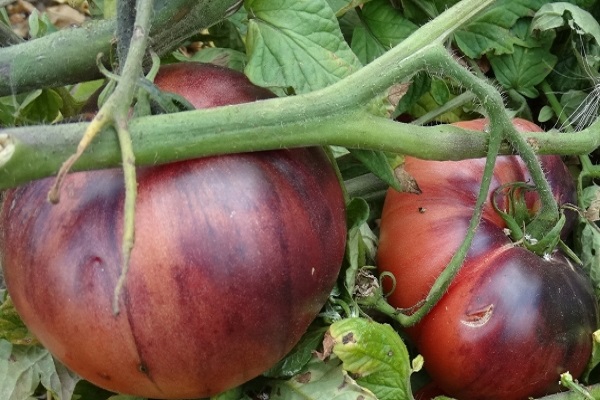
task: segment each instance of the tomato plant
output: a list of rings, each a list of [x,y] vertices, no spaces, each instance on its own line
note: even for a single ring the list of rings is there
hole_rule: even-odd
[[[65,194],[56,207],[45,201],[53,179],[39,180],[7,193],[1,215],[1,251],[6,281],[15,307],[38,340],[70,368],[98,386],[119,392],[155,398],[189,398],[213,395],[243,383],[272,366],[296,344],[327,299],[339,271],[345,243],[344,202],[338,180],[325,153],[319,148],[298,149],[220,156],[139,169],[135,243],[119,316],[113,315],[110,299],[119,275],[124,186],[122,172],[117,169],[71,174],[65,182]],[[220,67],[196,63],[167,67],[158,74],[157,85],[181,94],[197,107],[251,101],[271,95],[266,90],[254,87],[243,74]]]
[[[164,0],[0,1],[0,183],[6,227],[0,234],[2,260],[19,259],[5,268],[9,291],[0,272],[0,399],[123,400],[132,397],[100,389],[95,383],[119,392],[160,383],[164,393],[145,391],[141,395],[171,396],[210,395],[212,400],[303,399],[425,400],[443,392],[462,398],[481,398],[505,390],[498,400],[565,389],[548,400],[591,399],[600,397],[600,330],[594,332],[593,309],[600,295],[600,181],[598,120],[600,32],[598,0],[559,2],[548,0]],[[421,205],[403,210],[403,226],[390,232],[384,198],[390,188]],[[392,243],[411,259],[399,273],[393,293],[384,258]],[[223,266],[212,274],[209,288],[201,272],[182,273],[200,262]],[[84,272],[61,271],[65,259],[77,259]],[[455,347],[473,331],[481,332],[476,346]],[[337,269],[324,276],[307,264],[329,265],[336,260]],[[293,287],[312,298],[292,308]],[[197,218],[209,238],[193,247],[188,237],[200,238]],[[56,307],[57,295],[68,290],[78,295]],[[159,287],[168,288],[157,301],[136,301],[160,292]],[[544,347],[547,366],[530,350]],[[508,327],[498,317],[508,313],[517,321]],[[126,332],[96,345],[95,337]],[[446,305],[466,317],[456,323]],[[101,355],[113,357],[109,365],[97,365]],[[77,352],[55,344],[77,342]],[[506,373],[504,360],[509,356],[515,366]],[[474,373],[480,383],[462,385]],[[26,292],[27,296],[9,296],[8,291]],[[427,280],[402,279],[404,273]],[[94,321],[83,328],[78,318]],[[54,303],[56,311],[40,313]],[[464,365],[470,354],[478,361]]]
[[[590,337],[598,323],[598,311],[592,287],[582,271],[558,251],[541,257],[511,241],[506,232],[507,225],[493,206],[493,200],[500,186],[514,182],[529,182],[530,178],[520,159],[513,156],[498,157],[482,219],[464,264],[447,291],[428,315],[408,331],[425,360],[425,367],[435,381],[446,393],[460,399],[521,399],[545,395],[558,389],[557,373],[569,372],[578,378],[591,358],[592,343]],[[416,180],[421,191],[419,195],[389,191],[382,211],[380,245],[378,253],[379,269],[393,274],[395,286],[387,285],[388,300],[393,306],[409,311],[427,297],[435,280],[450,261],[464,237],[481,179],[484,160],[479,159],[437,162],[408,158],[404,167]],[[555,197],[562,203],[573,203],[575,190],[572,178],[563,162],[556,156],[543,156],[541,160],[549,177]],[[472,129],[484,129],[486,121],[482,119],[466,123]],[[522,129],[539,130],[532,124],[517,119],[514,123]],[[528,199],[528,209],[535,209],[537,198],[531,195]],[[522,376],[531,377],[524,383]]]

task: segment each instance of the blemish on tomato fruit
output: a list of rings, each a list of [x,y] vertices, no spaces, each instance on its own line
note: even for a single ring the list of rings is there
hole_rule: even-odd
[[[490,319],[493,314],[494,306],[495,305],[491,304],[484,307],[476,310],[472,312],[467,313],[463,319],[461,319],[461,323],[467,326],[472,327],[480,327],[486,324]]]
[[[423,214],[428,210],[424,207],[419,207],[418,209],[419,213]]]
[[[99,371],[98,376],[104,380],[110,381],[112,379],[110,375],[108,373],[104,372],[100,372]]]
[[[345,344],[352,343],[356,343],[353,332],[349,332],[349,333],[343,336],[342,339],[342,343]]]
[[[138,370],[142,373],[146,375],[148,375],[148,369],[146,365],[144,364],[139,364],[138,366]]]

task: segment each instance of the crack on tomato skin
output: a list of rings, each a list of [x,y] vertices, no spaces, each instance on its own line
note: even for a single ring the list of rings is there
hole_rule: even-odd
[[[153,385],[158,391],[162,393],[163,391],[162,389],[152,377],[147,363],[142,355],[143,352],[140,346],[139,340],[135,333],[133,317],[131,311],[131,307],[129,307],[129,293],[125,287],[124,290],[121,301],[124,303],[124,307],[127,320],[127,325],[131,334],[132,341],[133,345],[133,349],[138,359],[137,370],[145,376]]]
[[[491,318],[494,312],[494,304],[489,304],[489,305],[471,312],[467,312],[464,318],[459,321],[463,324],[470,327],[477,328],[481,327],[487,324]]]

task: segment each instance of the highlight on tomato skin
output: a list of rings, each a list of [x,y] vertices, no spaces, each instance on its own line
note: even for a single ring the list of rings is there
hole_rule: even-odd
[[[530,177],[522,161],[516,156],[503,156],[498,158],[482,219],[464,264],[448,290],[431,312],[416,325],[405,330],[424,358],[424,366],[438,389],[447,395],[462,400],[521,400],[559,391],[559,374],[567,370],[576,378],[584,371],[591,354],[592,334],[598,325],[598,307],[589,279],[559,251],[542,258],[512,242],[505,232],[506,225],[490,202],[496,188],[515,181],[528,182]],[[463,239],[474,208],[485,161],[481,159],[442,162],[421,160],[406,157],[405,170],[415,178],[421,190],[420,195],[388,191],[382,213],[377,261],[379,270],[391,273],[395,276],[395,287],[387,301],[396,308],[410,309],[424,299],[433,283],[448,263]],[[573,179],[558,156],[541,156],[541,160],[556,199],[560,204],[575,201]],[[463,128],[484,129],[486,120],[462,122]],[[539,206],[539,200],[534,193],[527,198],[527,204],[533,213]],[[518,129],[541,130],[531,123],[515,120]]]
[[[118,317],[112,314],[113,291],[120,273],[124,192],[122,171],[118,169],[73,173],[66,177],[60,204],[51,206],[45,199],[53,179],[40,180],[7,192],[0,214],[0,249],[7,287],[18,313],[40,342],[67,366],[92,383],[112,391],[150,398],[195,398],[211,396],[248,381],[274,365],[297,343],[326,301],[338,275],[345,249],[346,227],[344,199],[339,182],[326,154],[319,147],[210,157],[137,169],[138,193],[135,224],[136,238]],[[159,75],[161,84],[176,79],[170,90],[188,87],[188,81],[205,82],[220,78],[219,91],[202,90],[200,83],[184,94],[194,105],[253,100],[272,95],[255,88],[242,74],[204,64],[169,67]]]

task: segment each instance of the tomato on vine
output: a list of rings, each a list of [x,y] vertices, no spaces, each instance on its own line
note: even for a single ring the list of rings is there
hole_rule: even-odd
[[[211,396],[253,379],[277,362],[297,343],[324,304],[336,280],[344,254],[346,230],[344,200],[338,178],[322,148],[307,148],[226,155],[142,168],[137,170],[138,192],[135,221],[136,238],[121,302],[121,313],[114,316],[111,301],[120,272],[124,190],[122,170],[116,169],[74,173],[67,176],[60,204],[51,206],[46,200],[53,178],[38,180],[7,192],[0,214],[0,253],[8,290],[21,317],[43,345],[72,370],[93,383],[113,391],[152,398],[193,398]],[[165,67],[156,78],[158,86],[180,94],[198,108],[253,101],[273,96],[269,91],[253,86],[243,74],[213,65],[193,63]]]
[[[497,161],[487,202],[484,207],[483,216],[464,264],[446,292],[432,310],[416,325],[406,330],[425,359],[425,367],[434,381],[444,392],[461,400],[480,399],[520,400],[559,391],[559,374],[568,370],[576,378],[583,372],[591,355],[592,335],[598,324],[598,308],[591,285],[580,269],[559,251],[541,257],[507,237],[507,225],[493,205],[493,197],[498,195],[497,188],[512,182],[528,182],[530,178],[522,161],[517,156],[500,156]],[[449,262],[464,238],[483,174],[484,159],[439,162],[407,158],[404,167],[416,180],[421,191],[420,195],[388,191],[382,213],[380,244],[378,252],[379,269],[395,276],[395,287],[388,298],[390,304],[409,313],[425,299],[433,283]],[[540,160],[546,173],[556,199],[561,204],[574,202],[574,184],[568,170],[558,156],[541,156]],[[533,214],[539,205],[534,191],[525,196],[524,202]],[[485,128],[485,119],[460,124],[473,130]],[[515,126],[522,130],[540,130],[534,125],[522,120],[515,120]]]

